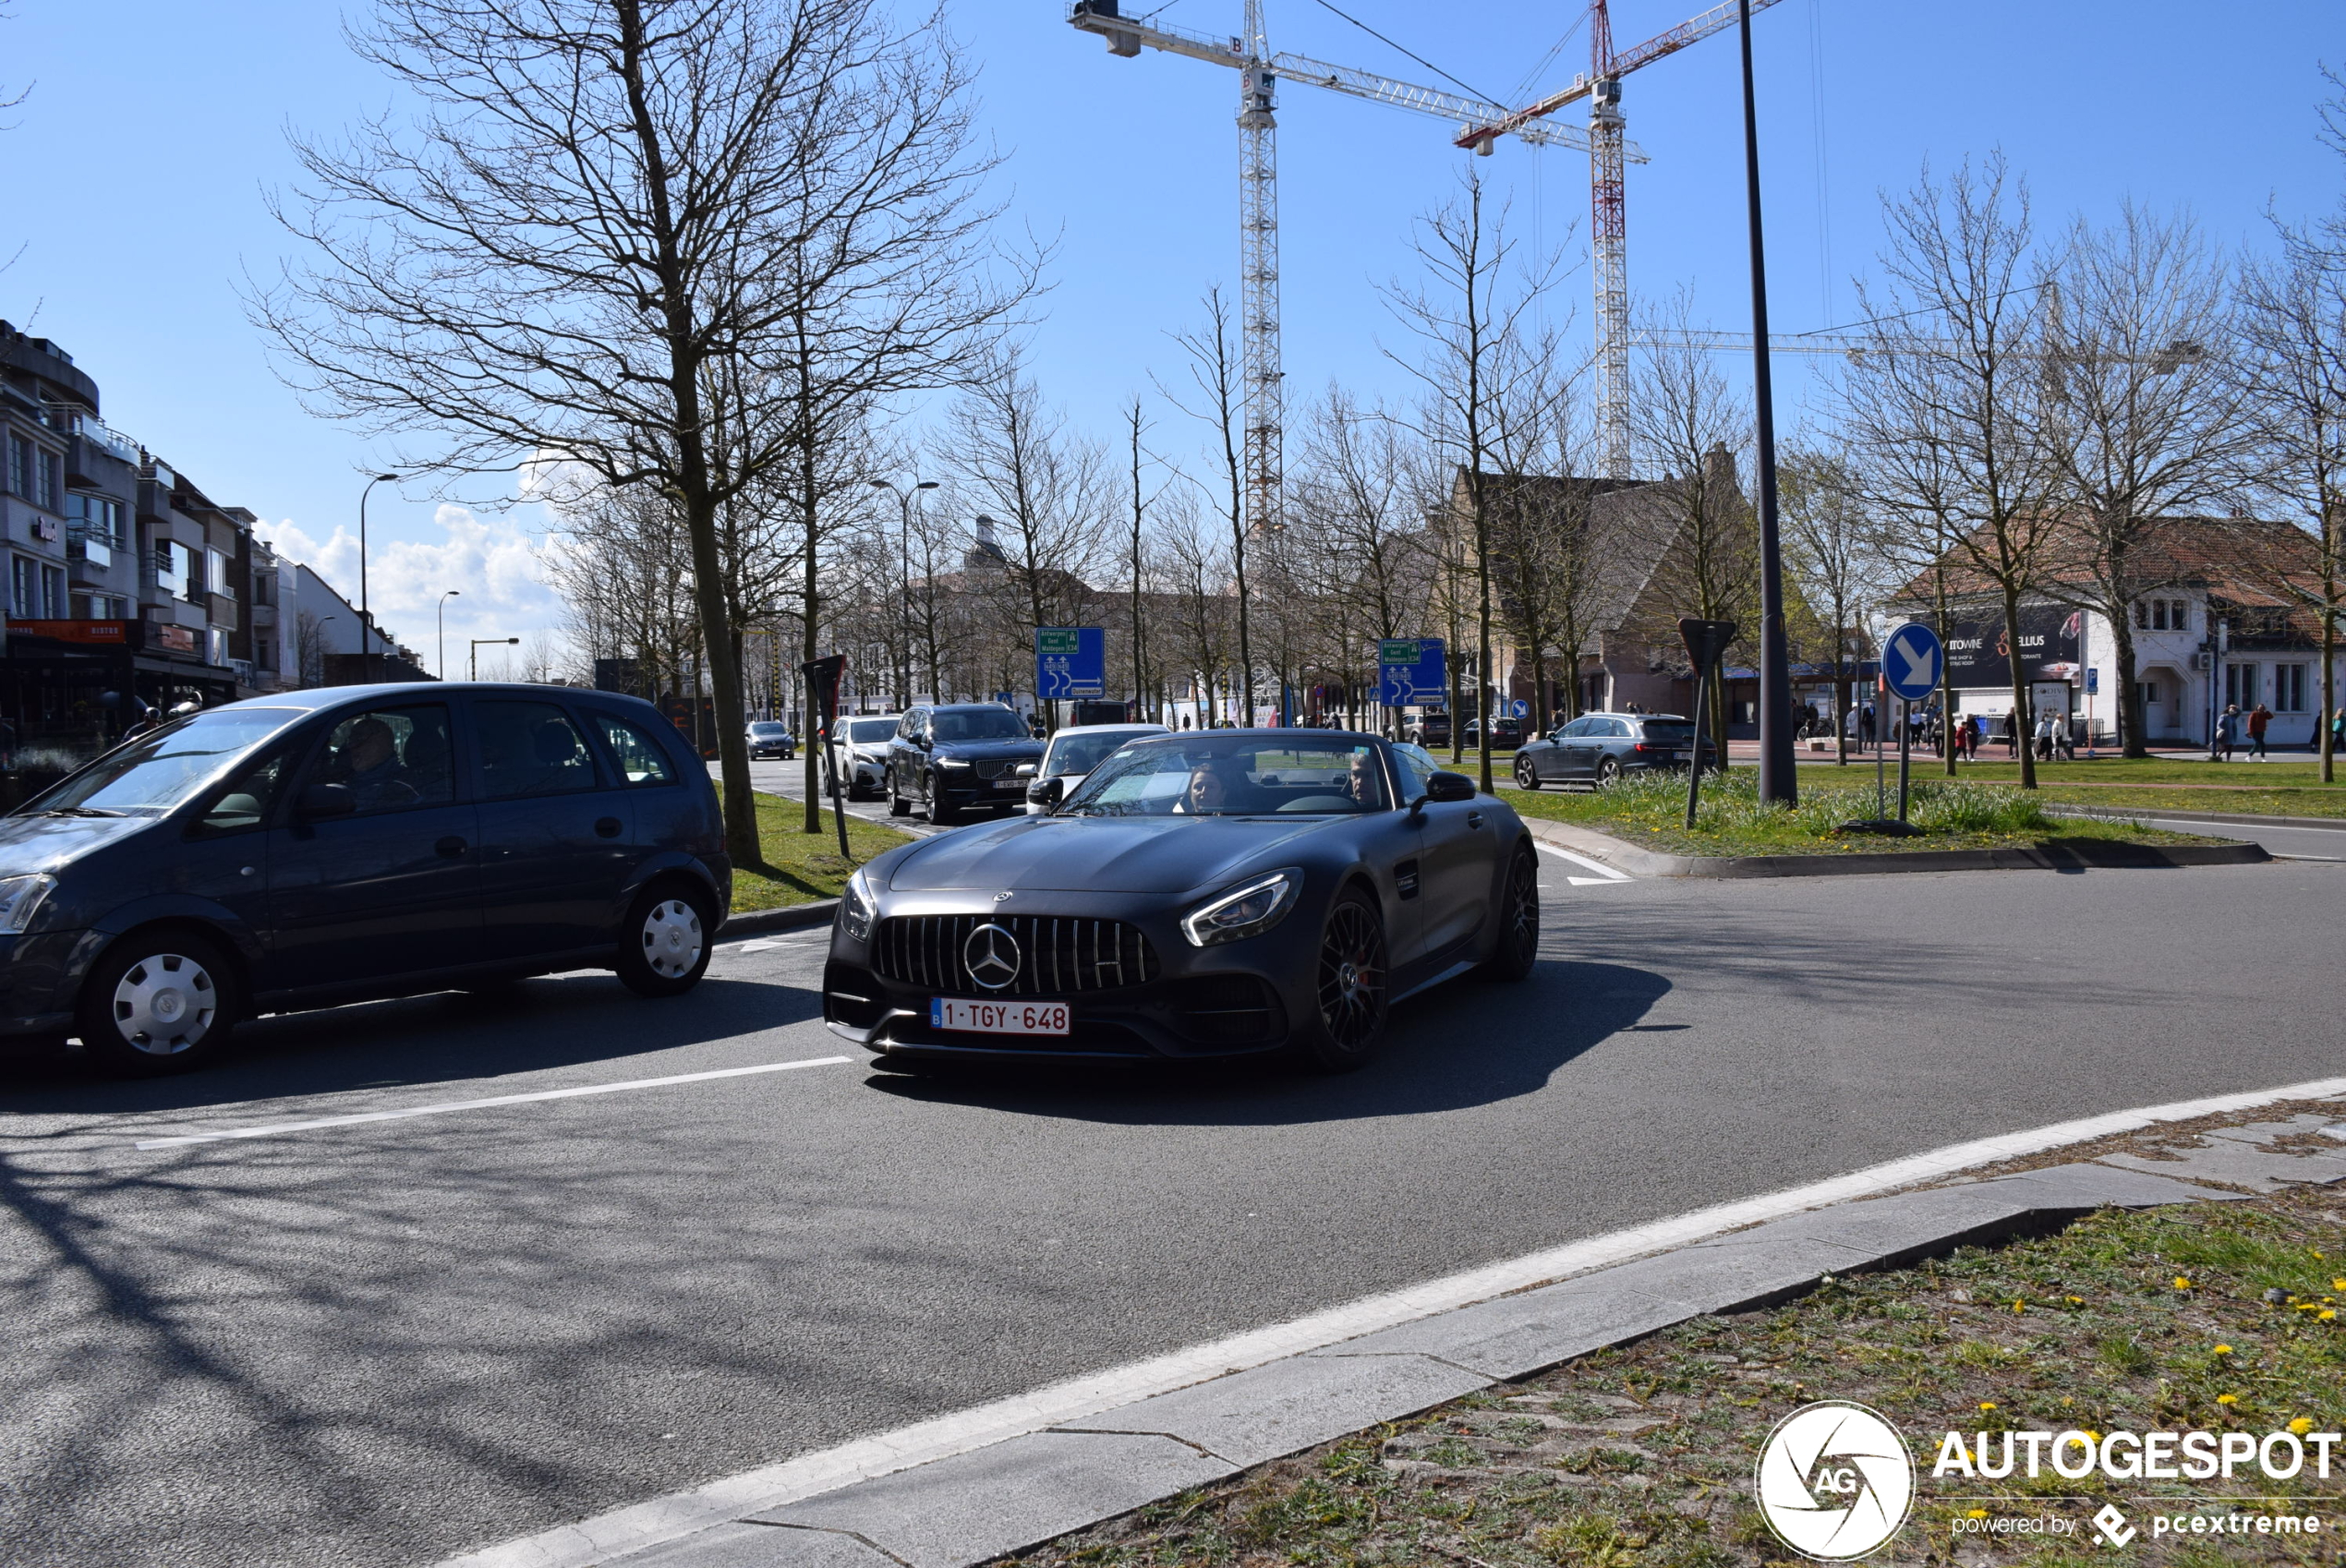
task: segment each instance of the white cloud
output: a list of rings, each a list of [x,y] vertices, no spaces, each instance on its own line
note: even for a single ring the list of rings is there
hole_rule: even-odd
[[[559,636],[562,601],[544,578],[550,545],[527,533],[510,516],[479,517],[466,507],[442,502],[431,519],[440,537],[384,537],[384,530],[370,533],[367,592],[375,617],[387,632],[418,652],[429,668],[437,657],[436,610],[444,589],[459,592],[446,602],[445,624],[451,670],[463,670],[471,637],[521,635],[524,652]],[[355,604],[359,597],[358,542],[356,534],[340,525],[321,542],[291,520],[257,525],[255,532],[285,558],[309,565]],[[483,675],[490,673],[490,652],[483,650]]]

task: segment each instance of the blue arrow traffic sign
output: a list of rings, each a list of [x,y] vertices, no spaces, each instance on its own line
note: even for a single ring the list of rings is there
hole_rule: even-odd
[[[1036,695],[1041,700],[1100,697],[1104,691],[1105,665],[1104,629],[1097,627],[1037,627],[1034,633],[1036,667]]]
[[[1446,701],[1446,671],[1444,641],[1434,638],[1381,640],[1379,644],[1380,703],[1391,707],[1443,704]]]
[[[1909,703],[1925,700],[1937,689],[1943,666],[1943,649],[1938,635],[1929,627],[1919,622],[1906,622],[1893,632],[1883,645],[1881,669],[1890,693]]]

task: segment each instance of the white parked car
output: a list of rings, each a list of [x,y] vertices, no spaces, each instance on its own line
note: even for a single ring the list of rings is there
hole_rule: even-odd
[[[845,795],[849,799],[877,798],[883,793],[889,744],[900,727],[901,714],[881,715],[843,715],[837,720],[839,732],[836,746]],[[826,799],[831,794],[827,758],[823,768],[821,789]]]
[[[1076,788],[1096,765],[1130,741],[1170,732],[1167,726],[1152,723],[1126,723],[1063,728],[1051,737],[1040,763],[1022,766],[1021,774],[1031,774],[1024,804],[1027,814],[1044,814]]]

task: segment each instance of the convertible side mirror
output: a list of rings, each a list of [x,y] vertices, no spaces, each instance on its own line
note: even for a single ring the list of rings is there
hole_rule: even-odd
[[[1435,802],[1451,802],[1471,801],[1478,791],[1474,781],[1464,775],[1438,770],[1428,778],[1426,800]]]
[[[348,785],[340,783],[316,783],[306,787],[296,800],[296,814],[305,819],[309,819],[353,814],[356,810],[356,796]]]

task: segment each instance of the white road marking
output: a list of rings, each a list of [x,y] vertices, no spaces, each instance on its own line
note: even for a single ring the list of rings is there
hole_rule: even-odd
[[[1603,886],[1607,887],[1622,885],[1630,879],[1623,877],[1593,877],[1567,876],[1566,880],[1569,886],[1579,887]]]
[[[1964,1170],[2165,1122],[2254,1107],[2277,1101],[2346,1096],[2346,1077],[2114,1113],[1948,1146],[1787,1190],[1725,1203],[1466,1272],[898,1429],[447,1560],[438,1568],[587,1568],[747,1514],[1102,1413],[1125,1404],[1491,1298],[1810,1209],[1960,1174]]]
[[[476,1099],[319,1118],[303,1121],[140,1140],[134,1146],[140,1151],[182,1147],[214,1141],[260,1138],[317,1129],[507,1105],[611,1093],[685,1083],[786,1071],[819,1066],[850,1064],[852,1058],[842,1055],[822,1057]]]
[[[1574,877],[1567,879],[1576,885],[1583,885],[1590,880],[1606,881],[1626,881],[1631,879],[1627,874],[1590,858],[1579,855],[1542,839],[1534,839],[1541,850],[1599,874],[1595,879]]]

